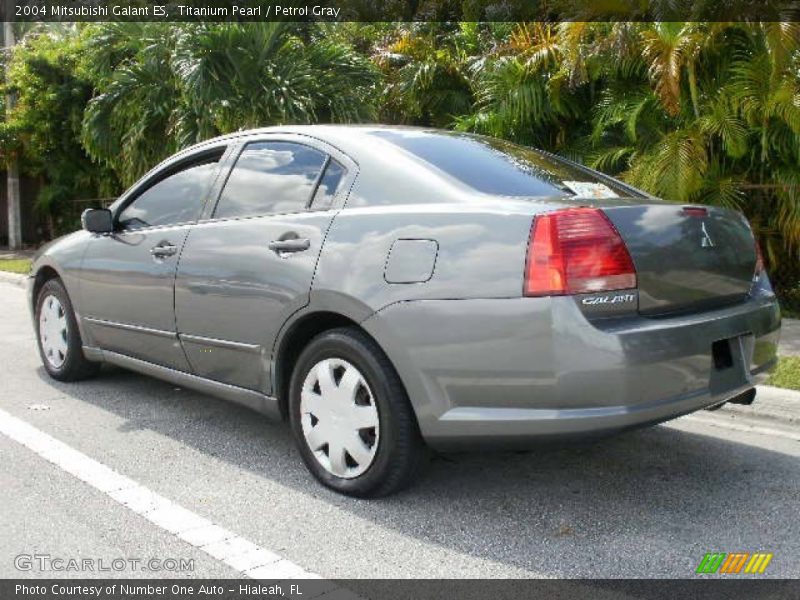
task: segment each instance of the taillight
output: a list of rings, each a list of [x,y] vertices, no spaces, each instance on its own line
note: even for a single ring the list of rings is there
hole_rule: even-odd
[[[755,244],[756,254],[757,259],[756,260],[754,276],[754,281],[758,280],[765,269],[765,265],[762,251],[759,244],[756,240]]]
[[[577,208],[559,210],[536,217],[531,230],[525,275],[524,296],[570,295],[636,288],[637,283],[635,269],[630,255],[619,233],[603,212],[595,208]]]

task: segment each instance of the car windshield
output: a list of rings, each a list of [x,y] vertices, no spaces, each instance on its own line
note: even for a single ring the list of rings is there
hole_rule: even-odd
[[[465,134],[434,132],[415,130],[375,130],[371,134],[386,140],[425,161],[478,192],[495,195],[527,197],[572,196],[581,197],[611,197],[630,196],[633,192],[606,180],[600,180],[590,172],[541,152],[498,139]]]

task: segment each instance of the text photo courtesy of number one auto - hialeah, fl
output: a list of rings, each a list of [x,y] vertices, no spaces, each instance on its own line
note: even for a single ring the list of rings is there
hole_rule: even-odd
[[[308,598],[795,598],[800,572],[800,14],[789,2],[688,3],[492,2],[190,2],[166,5],[129,0],[68,3],[47,0],[4,5],[0,212],[0,524],[0,598],[63,599]]]

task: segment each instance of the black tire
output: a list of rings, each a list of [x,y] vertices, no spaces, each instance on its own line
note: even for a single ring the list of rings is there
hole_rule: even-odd
[[[305,465],[318,481],[341,494],[359,497],[380,497],[397,491],[412,482],[426,450],[412,408],[404,388],[394,368],[380,347],[365,333],[355,328],[346,327],[327,331],[313,338],[301,354],[293,370],[290,387],[289,414],[295,440]],[[352,478],[338,477],[323,467],[315,457],[304,436],[301,418],[301,390],[307,375],[316,364],[325,359],[340,359],[348,362],[361,372],[370,389],[377,408],[380,434],[373,461],[364,473]]]
[[[54,379],[66,382],[82,380],[96,375],[100,368],[100,363],[87,360],[83,353],[82,346],[82,341],[73,309],[68,295],[60,279],[56,278],[47,281],[42,287],[36,300],[35,325],[37,344],[42,362],[47,373]],[[50,296],[55,296],[62,308],[67,323],[66,346],[66,353],[62,364],[58,366],[51,363],[46,356],[43,348],[40,327],[40,316],[44,301]]]

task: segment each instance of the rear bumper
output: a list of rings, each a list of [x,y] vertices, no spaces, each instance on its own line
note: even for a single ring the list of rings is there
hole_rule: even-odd
[[[423,435],[434,448],[469,447],[479,443],[514,445],[550,438],[584,437],[657,423],[725,401],[757,384],[775,363],[780,326],[780,311],[773,295],[763,295],[738,305],[694,315],[655,319],[632,317],[588,321],[572,297],[421,301],[393,304],[362,323],[386,350],[408,390]],[[713,343],[726,340],[731,350],[729,364],[715,367]]]

